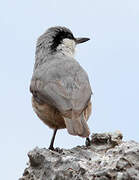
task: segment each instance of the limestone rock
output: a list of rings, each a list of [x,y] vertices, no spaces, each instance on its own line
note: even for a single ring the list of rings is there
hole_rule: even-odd
[[[33,150],[28,153],[29,160],[28,167],[24,171],[22,178],[19,180],[131,180],[139,180],[139,143],[132,141],[128,141],[126,142],[122,141],[122,135],[119,131],[115,131],[117,132],[112,133],[92,134],[91,139],[91,145],[87,147],[85,146],[78,146],[71,149],[62,149],[57,152],[46,149],[47,148],[40,149],[37,147]]]

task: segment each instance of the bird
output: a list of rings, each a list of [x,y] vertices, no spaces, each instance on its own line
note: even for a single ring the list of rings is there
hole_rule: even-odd
[[[89,140],[90,130],[87,124],[87,122],[91,114],[92,108],[91,98],[92,92],[87,72],[83,68],[75,58],[74,59],[76,45],[86,42],[91,39],[85,37],[77,38],[73,35],[72,31],[66,27],[60,26],[56,26],[48,28],[38,39],[36,46],[35,58],[35,62],[32,76],[30,86],[30,91],[32,94],[32,105],[33,109],[39,118],[49,127],[53,129],[53,135],[48,149],[54,150],[54,142],[57,130],[66,128],[69,134],[86,138],[86,140]]]

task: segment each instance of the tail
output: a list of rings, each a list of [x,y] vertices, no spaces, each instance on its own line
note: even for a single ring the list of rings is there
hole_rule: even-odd
[[[74,113],[72,113],[72,117],[71,119],[67,118],[64,117],[65,122],[67,130],[68,130],[69,134],[75,135],[75,136],[77,135],[83,137],[88,137],[90,133],[90,131],[85,118],[84,115],[83,111],[81,115],[77,117]]]

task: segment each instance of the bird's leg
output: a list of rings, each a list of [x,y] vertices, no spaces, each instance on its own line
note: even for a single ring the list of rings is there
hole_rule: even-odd
[[[58,129],[55,129],[53,134],[49,148],[50,150],[54,150],[54,147],[53,147],[56,134],[57,130]]]
[[[89,137],[87,137],[85,143],[87,147],[91,145],[91,141],[90,141]]]

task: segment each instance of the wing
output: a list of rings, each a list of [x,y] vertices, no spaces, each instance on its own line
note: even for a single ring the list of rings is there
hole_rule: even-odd
[[[53,60],[46,65],[45,64],[34,72],[32,79],[30,88],[32,93],[40,100],[49,104],[56,107],[60,112],[64,113],[70,110],[81,113],[86,106],[91,96],[91,89],[87,74],[79,64],[78,62],[71,58],[65,60],[60,58],[61,59],[56,58],[58,59]]]

